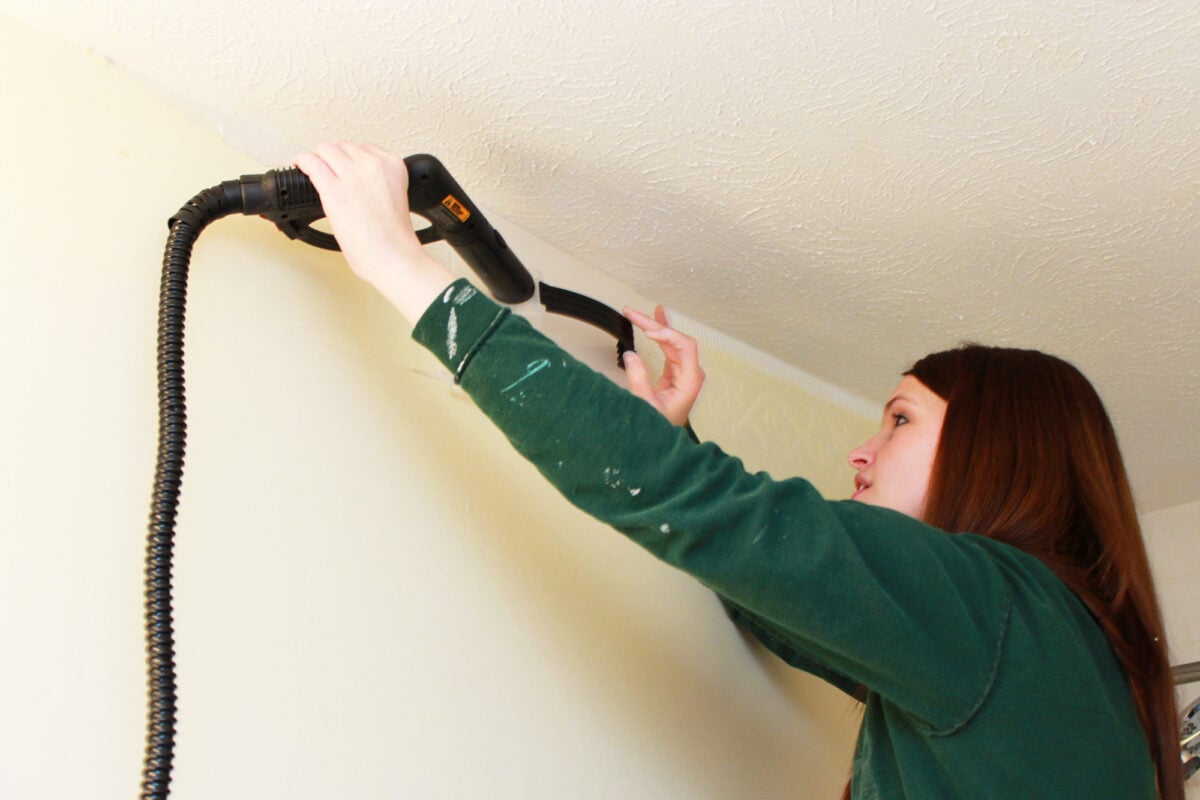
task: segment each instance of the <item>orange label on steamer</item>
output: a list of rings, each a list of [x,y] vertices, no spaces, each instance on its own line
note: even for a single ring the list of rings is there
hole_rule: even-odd
[[[470,216],[470,211],[464,206],[452,195],[447,195],[442,201],[442,205],[457,217],[461,222],[465,222]]]

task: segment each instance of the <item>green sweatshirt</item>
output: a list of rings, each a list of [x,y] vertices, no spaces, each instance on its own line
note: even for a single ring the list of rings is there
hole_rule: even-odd
[[[1156,797],[1152,762],[1123,673],[1103,633],[1080,601],[1040,562],[1017,549],[976,535],[949,535],[905,515],[851,501],[825,501],[807,481],[751,473],[712,443],[697,443],[641,400],[574,359],[526,323],[460,279],[427,310],[412,334],[445,364],[483,412],[569,501],[709,587],[725,600],[733,617],[780,657],[845,689],[862,684],[868,691],[853,769],[854,798],[1151,800]]]

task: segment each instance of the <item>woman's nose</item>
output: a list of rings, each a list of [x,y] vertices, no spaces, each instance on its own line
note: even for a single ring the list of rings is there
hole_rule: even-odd
[[[874,437],[857,447],[849,453],[848,460],[851,466],[857,471],[869,466],[873,461],[875,456]]]

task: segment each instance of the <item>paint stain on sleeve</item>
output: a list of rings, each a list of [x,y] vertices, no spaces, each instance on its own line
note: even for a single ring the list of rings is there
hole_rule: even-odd
[[[451,307],[447,324],[447,335],[446,346],[447,354],[450,359],[454,359],[457,353],[458,347],[457,339],[458,331],[458,325],[457,316],[454,308]]]
[[[538,359],[526,365],[525,373],[512,383],[501,390],[501,394],[507,393],[521,384],[539,372],[551,366],[549,360],[545,359]]]
[[[614,467],[604,468],[603,477],[605,485],[613,489],[621,488],[622,484],[621,473],[621,469]]]

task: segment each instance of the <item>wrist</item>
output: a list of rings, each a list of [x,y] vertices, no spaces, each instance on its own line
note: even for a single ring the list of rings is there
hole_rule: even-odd
[[[363,276],[414,326],[425,311],[457,276],[422,249],[415,252],[397,252],[381,262],[371,276]]]

